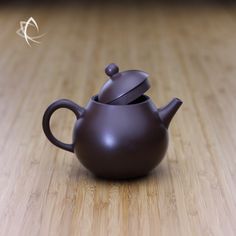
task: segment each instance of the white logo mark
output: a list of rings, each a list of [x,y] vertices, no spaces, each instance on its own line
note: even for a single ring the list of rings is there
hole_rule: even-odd
[[[36,22],[33,17],[31,17],[26,21],[20,21],[20,27],[16,32],[18,35],[24,38],[29,46],[31,46],[29,42],[30,41],[34,42],[39,44],[40,42],[35,39],[38,39],[44,36],[46,34],[42,34],[37,36],[29,36],[27,33],[28,27],[30,26],[34,26],[32,27],[36,28],[37,32],[39,32],[39,28]]]

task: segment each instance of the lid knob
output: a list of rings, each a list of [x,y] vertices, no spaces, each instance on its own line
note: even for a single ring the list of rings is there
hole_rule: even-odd
[[[111,77],[119,72],[119,68],[116,64],[112,63],[108,65],[105,69],[105,73],[109,76]]]

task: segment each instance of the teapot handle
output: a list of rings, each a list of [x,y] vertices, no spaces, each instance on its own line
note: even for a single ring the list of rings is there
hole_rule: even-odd
[[[67,144],[60,141],[56,138],[54,136],[51,131],[50,124],[50,120],[53,113],[58,109],[62,108],[66,108],[72,111],[73,111],[76,116],[77,119],[79,119],[83,114],[85,110],[85,109],[81,107],[75,103],[69,100],[65,99],[60,99],[51,104],[46,110],[43,117],[43,123],[42,121],[43,130],[46,136],[49,140],[52,143],[56,146],[65,150],[72,152],[74,152],[74,143],[70,144]]]

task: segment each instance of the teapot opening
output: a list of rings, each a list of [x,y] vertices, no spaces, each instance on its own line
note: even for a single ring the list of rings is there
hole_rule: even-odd
[[[150,98],[144,95],[142,95],[135,100],[129,103],[128,105],[133,104],[135,104],[144,102]]]
[[[128,105],[132,105],[142,103],[147,101],[148,99],[149,101],[149,97],[145,95],[142,95],[135,100],[127,104]],[[97,102],[101,104],[107,105],[118,106],[120,105],[106,104],[105,104],[99,101],[98,99],[98,95],[97,95],[92,98],[92,99]],[[124,106],[123,104],[122,106]]]

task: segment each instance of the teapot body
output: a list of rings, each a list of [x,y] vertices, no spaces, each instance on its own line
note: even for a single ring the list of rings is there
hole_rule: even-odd
[[[141,96],[138,101],[133,104],[125,105],[110,105],[98,102],[97,96],[93,96],[90,100],[86,107],[83,115],[76,122],[73,133],[74,152],[82,164],[93,173],[97,176],[102,177],[116,179],[122,179],[133,178],[145,175],[157,166],[163,158],[167,149],[168,143],[168,133],[158,114],[157,109],[148,96]]]

